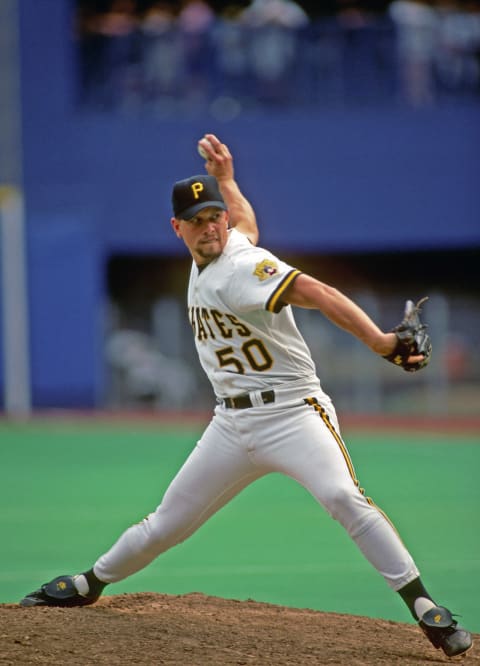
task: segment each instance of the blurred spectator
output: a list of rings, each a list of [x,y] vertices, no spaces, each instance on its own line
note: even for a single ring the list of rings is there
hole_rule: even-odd
[[[341,32],[341,74],[345,103],[369,101],[384,99],[391,94],[393,87],[393,60],[391,56],[392,48],[392,31],[382,14],[379,15],[365,8],[363,4],[357,0],[338,0],[337,22]]]
[[[133,96],[138,92],[137,88],[138,40],[138,18],[136,14],[136,6],[134,0],[114,0],[110,10],[104,14],[101,24],[101,30],[106,40],[105,61],[105,67],[107,71],[107,78],[105,94],[105,104],[110,107],[115,107],[121,104],[128,104]]]
[[[212,64],[213,57],[210,36],[210,31],[213,27],[216,18],[213,10],[205,0],[184,0],[178,19],[179,26],[183,37],[183,48],[188,85],[185,89],[186,100],[188,104],[194,103],[201,104],[205,102],[210,90],[210,83],[213,75]]]
[[[300,65],[298,75],[298,85],[301,100],[308,105],[337,105],[343,103],[345,92],[343,73],[344,52],[343,45],[342,32],[337,17],[334,16],[311,22],[309,26],[302,31],[302,41],[299,56]]]
[[[179,14],[179,22],[182,30],[189,35],[194,35],[206,33],[212,25],[215,19],[215,15],[210,5],[204,0],[184,0],[182,7]]]
[[[306,12],[296,3],[291,0],[253,0],[250,5],[242,13],[241,18],[243,22],[251,27],[260,27],[268,24],[280,26],[291,29],[297,29],[306,26],[309,22],[309,18]]]
[[[113,0],[109,9],[102,13],[90,13],[84,18],[80,27],[82,31],[81,37],[84,63],[83,68],[83,88],[88,97],[87,101],[96,106],[109,109],[116,107],[128,101],[130,92],[135,87],[135,66],[137,62],[137,34],[136,30],[138,21],[135,2],[131,0]]]
[[[302,8],[291,0],[255,0],[241,13],[240,20],[249,29],[248,50],[249,61],[255,87],[254,96],[265,103],[291,103],[295,96],[295,72],[299,43],[300,29],[308,25],[309,18]]]
[[[239,19],[243,8],[239,5],[232,4],[226,6],[219,16],[212,31],[212,41],[214,52],[215,75],[214,84],[214,94],[217,98],[230,99],[241,105],[247,99],[249,92],[249,60],[247,50],[248,34]]]
[[[101,15],[87,6],[80,8],[77,18],[76,33],[78,44],[79,77],[80,93],[80,103],[89,106],[94,106],[102,93],[107,76],[104,57],[105,41],[100,30]]]
[[[454,3],[445,1],[439,3],[439,25],[438,48],[435,59],[439,81],[449,91],[478,91],[480,80],[480,3],[471,2],[465,6],[452,4]]]
[[[170,5],[162,1],[158,1],[145,11],[140,25],[142,69],[142,88],[144,101],[148,104],[154,103],[158,110],[166,111],[173,108],[174,101],[180,94],[184,86],[184,51],[176,17]]]
[[[434,100],[435,96],[434,81],[434,60],[438,42],[438,16],[436,11],[428,0],[421,1],[405,0],[393,0],[389,9],[390,15],[396,27],[397,37],[397,47],[401,92],[403,98],[412,106],[419,107],[430,105]]]

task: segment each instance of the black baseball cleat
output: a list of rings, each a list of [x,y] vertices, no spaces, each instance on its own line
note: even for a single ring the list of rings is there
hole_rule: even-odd
[[[95,603],[101,594],[84,595],[80,594],[74,582],[74,577],[69,575],[62,575],[41,586],[41,588],[25,596],[20,602],[20,606],[28,607],[37,606],[45,606],[66,607],[83,606]]]
[[[419,625],[427,637],[436,649],[441,648],[448,657],[453,657],[464,654],[472,647],[472,639],[471,634],[457,623],[448,609],[436,606],[427,611],[419,621]]]

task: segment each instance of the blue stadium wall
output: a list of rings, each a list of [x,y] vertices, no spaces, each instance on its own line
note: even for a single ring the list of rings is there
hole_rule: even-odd
[[[144,252],[173,255],[186,252],[170,229],[170,193],[172,181],[204,170],[195,150],[196,140],[208,130],[219,134],[234,150],[238,180],[258,212],[262,243],[278,252],[318,252],[464,248],[480,245],[480,106],[460,105],[420,111],[393,108],[320,111],[278,111],[251,113],[223,123],[206,116],[180,121],[79,112],[75,102],[76,52],[71,36],[73,4],[68,0],[21,0],[20,5],[24,165],[24,183],[27,213],[33,400],[35,407],[101,407],[104,392],[103,347],[106,294],[105,266],[111,254]]]

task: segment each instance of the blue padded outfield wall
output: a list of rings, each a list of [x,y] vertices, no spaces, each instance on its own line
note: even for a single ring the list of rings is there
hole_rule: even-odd
[[[103,390],[102,350],[103,334],[102,313],[106,305],[105,264],[112,253],[184,254],[184,249],[170,229],[170,190],[173,181],[204,170],[195,148],[197,139],[208,130],[218,134],[233,148],[238,180],[257,210],[263,244],[277,251],[326,253],[352,251],[465,248],[480,245],[480,111],[478,103],[414,111],[395,107],[310,111],[258,111],[224,123],[206,116],[180,120],[158,120],[143,114],[127,117],[116,114],[79,112],[75,100],[76,54],[71,37],[72,5],[67,0],[23,0],[20,4],[24,162],[24,182],[27,213],[33,393],[34,406],[101,406]]]

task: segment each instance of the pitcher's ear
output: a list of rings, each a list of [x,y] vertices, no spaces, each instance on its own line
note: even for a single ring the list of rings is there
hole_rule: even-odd
[[[172,217],[171,220],[171,224],[175,234],[177,235],[177,237],[181,238],[180,225],[179,221],[174,217]]]

